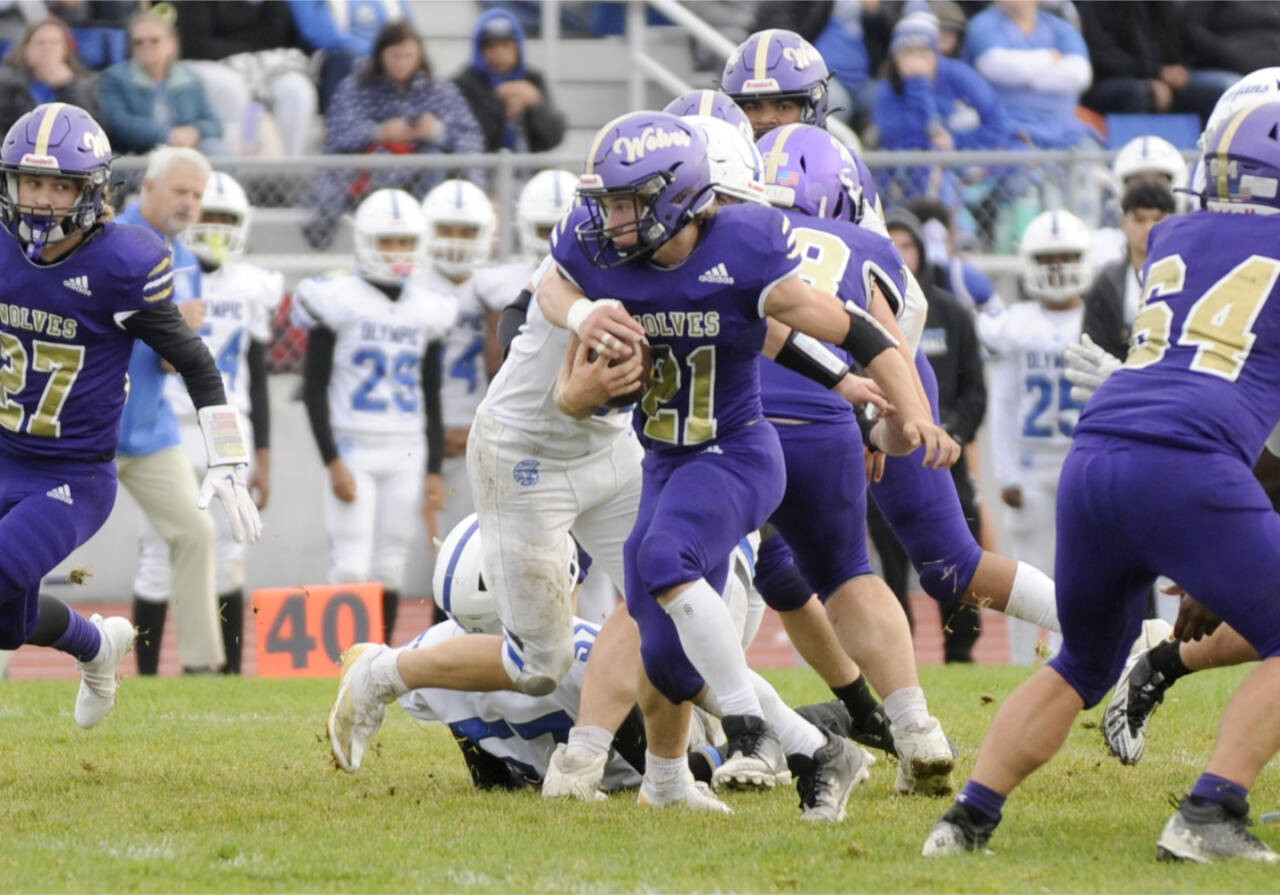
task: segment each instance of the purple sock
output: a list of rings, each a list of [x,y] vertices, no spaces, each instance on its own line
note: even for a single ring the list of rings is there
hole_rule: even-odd
[[[101,646],[101,636],[98,628],[73,609],[69,614],[69,622],[66,631],[52,644],[53,648],[72,655],[82,662],[87,662],[96,658]]]
[[[972,811],[981,815],[993,823],[1000,821],[1002,809],[1007,797],[971,779],[965,785],[962,791],[957,798],[957,802],[965,805]]]
[[[1223,777],[1208,773],[1204,773],[1199,777],[1190,794],[1206,803],[1219,804],[1227,797],[1236,796],[1243,800],[1247,800],[1248,790],[1244,787]]]

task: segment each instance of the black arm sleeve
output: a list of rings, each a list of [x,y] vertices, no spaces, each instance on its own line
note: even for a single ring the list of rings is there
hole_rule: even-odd
[[[503,354],[504,360],[507,355],[511,344],[519,330],[526,320],[527,312],[532,296],[531,292],[526,289],[521,291],[517,298],[502,310],[497,329],[498,342]]]
[[[256,340],[250,340],[247,353],[249,383],[250,417],[254,435],[254,449],[259,450],[270,448],[270,414],[268,384],[266,361],[266,344]]]
[[[336,334],[328,328],[318,326],[309,330],[308,343],[303,368],[303,398],[312,430],[323,462],[327,464],[339,457],[331,427],[327,392],[332,372]]]
[[[897,341],[866,312],[849,310],[850,330],[841,344],[859,366],[865,368],[871,361],[885,350],[896,347]]]
[[[442,379],[442,345],[438,340],[429,344],[422,363],[422,385],[425,405],[427,452],[427,474],[441,474],[444,455],[444,434],[441,393]]]
[[[960,309],[960,313],[952,315],[956,334],[957,386],[953,416],[945,428],[963,445],[971,443],[984,418],[987,404],[987,392],[980,349],[973,319],[967,311]]]
[[[835,388],[849,371],[848,365],[827,349],[817,340],[793,330],[789,335],[774,359],[777,364],[811,379],[829,389]]]
[[[208,348],[185,321],[176,305],[167,303],[160,306],[132,314],[122,323],[126,332],[150,346],[183,377],[189,394],[196,408],[227,403],[221,375]]]

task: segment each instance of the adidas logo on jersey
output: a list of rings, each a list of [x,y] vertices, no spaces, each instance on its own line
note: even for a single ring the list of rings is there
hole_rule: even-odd
[[[86,296],[93,296],[90,289],[87,275],[80,275],[63,281],[63,286]]]
[[[724,263],[722,262],[705,272],[698,278],[700,282],[723,284],[734,284],[734,279],[729,274]]]
[[[69,485],[62,484],[47,491],[46,496],[64,503],[68,505],[73,505],[73,501]]]

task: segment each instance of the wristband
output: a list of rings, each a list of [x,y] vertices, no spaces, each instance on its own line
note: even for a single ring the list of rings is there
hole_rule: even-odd
[[[850,329],[841,345],[860,367],[865,367],[877,356],[887,349],[897,347],[897,342],[882,326],[863,310],[850,303],[846,303],[846,310],[850,319]]]
[[[566,317],[566,327],[575,334],[580,336],[579,330],[582,324],[598,306],[607,304],[611,306],[621,306],[620,302],[615,299],[603,299],[594,302],[584,297],[576,300],[570,307]]]
[[[203,406],[197,413],[197,421],[206,446],[207,463],[209,467],[246,464],[250,461],[236,407],[227,404]]]
[[[793,330],[789,335],[774,359],[780,365],[815,381],[829,389],[835,388],[849,371],[849,366],[816,339]]]

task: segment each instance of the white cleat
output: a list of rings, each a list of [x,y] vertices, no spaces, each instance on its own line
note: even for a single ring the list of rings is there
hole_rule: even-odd
[[[811,758],[806,756],[793,756],[797,769],[796,776],[803,821],[838,823],[845,819],[847,802],[853,789],[869,777],[864,758],[866,752],[859,746],[843,737],[824,730],[827,741]]]
[[[585,757],[575,753],[569,753],[566,744],[557,745],[550,759],[541,789],[542,797],[547,799],[566,798],[587,801],[597,801],[607,799],[606,794],[600,789],[609,755],[607,752]]]
[[[680,807],[694,811],[702,811],[732,814],[732,808],[720,800],[704,782],[694,782],[690,774],[685,788],[674,795],[662,794],[645,779],[641,784],[637,799],[639,805],[659,808]]]
[[[132,649],[137,632],[130,620],[116,616],[104,619],[100,614],[93,614],[89,621],[98,629],[101,636],[101,645],[98,655],[88,662],[77,662],[82,678],[76,700],[74,714],[76,723],[83,728],[91,728],[103,720],[114,705],[118,686],[117,669],[124,656]]]
[[[954,767],[956,752],[937,719],[931,716],[924,726],[909,725],[895,726],[892,732],[899,761],[899,765],[895,788],[898,793],[916,793],[937,796],[946,795],[952,791],[951,773]]]
[[[353,773],[359,770],[371,739],[378,730],[385,716],[386,704],[395,698],[391,693],[379,693],[371,672],[371,666],[374,659],[391,648],[383,644],[361,643],[354,645],[342,654],[342,668],[338,695],[329,713],[327,725],[334,759],[342,770]]]

